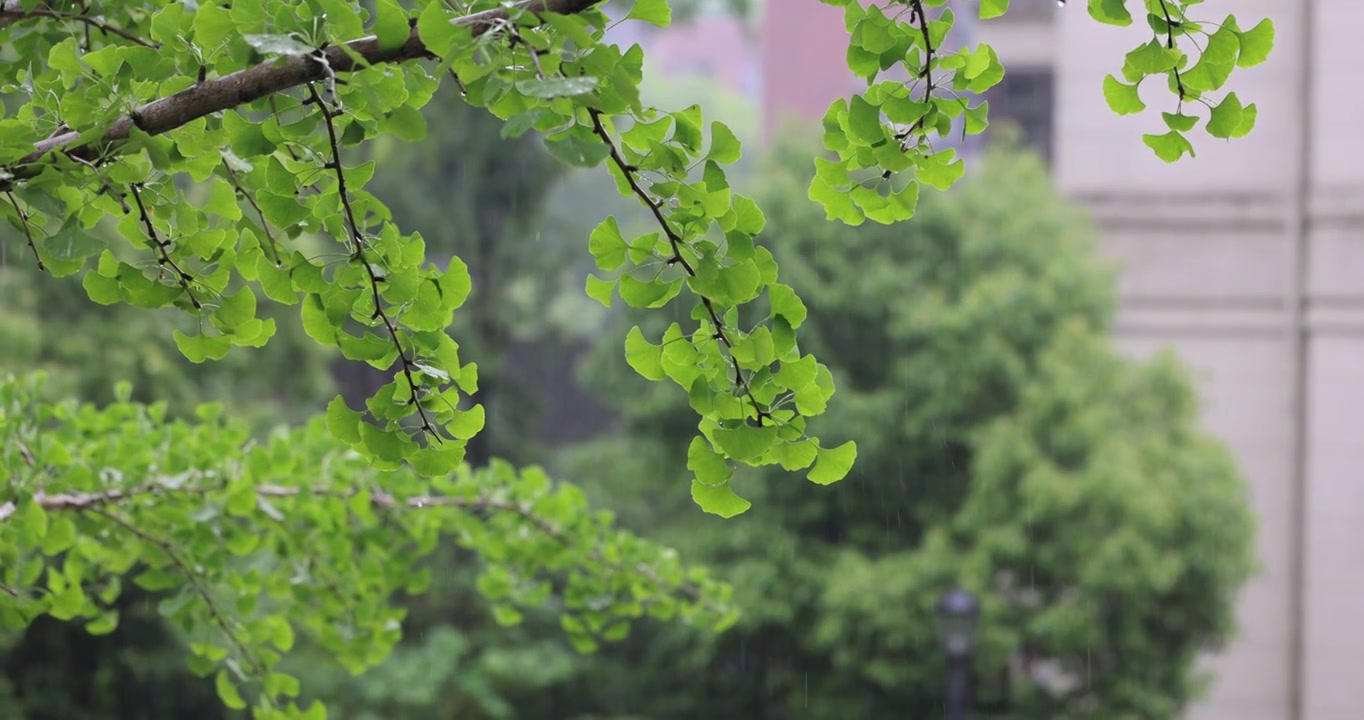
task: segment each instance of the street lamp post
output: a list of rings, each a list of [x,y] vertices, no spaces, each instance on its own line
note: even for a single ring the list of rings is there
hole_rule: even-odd
[[[939,630],[949,669],[947,691],[946,720],[964,720],[968,697],[967,681],[969,662],[973,650],[979,613],[978,601],[968,592],[958,587],[944,595],[938,605]]]

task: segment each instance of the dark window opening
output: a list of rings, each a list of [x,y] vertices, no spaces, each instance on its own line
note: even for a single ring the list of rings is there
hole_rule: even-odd
[[[1016,126],[1021,132],[1021,139],[1024,145],[1038,152],[1050,167],[1053,154],[1054,72],[1047,68],[1010,67],[1003,80],[985,95],[991,104],[989,114],[991,126],[1010,124]]]

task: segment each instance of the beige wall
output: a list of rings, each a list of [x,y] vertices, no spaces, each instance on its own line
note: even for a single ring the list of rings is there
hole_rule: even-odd
[[[1258,556],[1261,570],[1239,599],[1240,637],[1205,664],[1217,675],[1209,697],[1189,714],[1192,720],[1364,720],[1364,363],[1364,122],[1364,0],[1209,0],[1197,6],[1197,16],[1220,22],[1231,11],[1248,27],[1266,15],[1276,22],[1277,46],[1269,63],[1235,73],[1230,90],[1259,107],[1257,127],[1249,138],[1221,142],[1196,129],[1192,137],[1198,155],[1167,166],[1141,142],[1141,133],[1166,131],[1158,112],[1173,110],[1174,97],[1152,86],[1145,113],[1120,118],[1107,109],[1100,89],[1104,75],[1119,72],[1124,54],[1150,37],[1143,21],[1125,29],[1102,26],[1088,17],[1083,0],[1044,14],[1036,0],[1013,0],[1030,11],[979,25],[975,38],[995,46],[1007,68],[1052,67],[1056,73],[1053,139],[1055,176],[1062,191],[1089,207],[1103,231],[1106,251],[1123,262],[1118,341],[1135,356],[1170,346],[1198,373],[1207,426],[1230,444],[1248,478],[1259,523]],[[834,51],[805,39],[778,47],[768,26],[767,106],[821,115],[828,98],[843,96],[842,79],[797,72],[783,58],[819,56],[817,63],[841,67],[842,43]],[[798,16],[815,0],[768,0]]]
[[[1136,355],[1171,346],[1201,374],[1207,425],[1230,444],[1248,477],[1259,516],[1261,574],[1245,589],[1238,608],[1242,634],[1232,646],[1207,664],[1218,676],[1209,698],[1190,715],[1197,720],[1359,720],[1364,717],[1364,443],[1364,136],[1358,118],[1364,115],[1364,2],[1353,0],[1208,0],[1197,13],[1218,21],[1230,10],[1244,25],[1268,15],[1277,26],[1277,44],[1270,63],[1235,73],[1231,89],[1260,108],[1258,126],[1249,138],[1224,143],[1195,131],[1196,157],[1171,166],[1156,160],[1139,138],[1142,132],[1164,132],[1158,113],[1174,103],[1164,92],[1142,93],[1150,108],[1140,116],[1116,117],[1105,107],[1100,89],[1103,76],[1120,68],[1123,53],[1142,41],[1145,28],[1108,28],[1091,21],[1080,2],[1057,12],[1054,27],[998,37],[1004,60],[1032,61],[1053,47],[1057,72],[1055,148],[1057,182],[1066,193],[1088,204],[1104,231],[1107,250],[1125,263],[1119,333],[1121,343]],[[1304,42],[1304,11],[1311,11],[1311,36]],[[1304,126],[1310,164],[1300,163]],[[1304,107],[1303,87],[1312,91]]]

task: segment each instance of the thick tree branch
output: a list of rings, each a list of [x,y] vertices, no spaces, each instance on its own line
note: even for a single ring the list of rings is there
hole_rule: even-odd
[[[96,142],[73,146],[80,136],[79,131],[70,131],[36,143],[34,151],[20,161],[20,166],[34,163],[55,150],[80,159],[93,160],[100,144],[126,140],[134,127],[152,135],[168,132],[199,118],[249,103],[310,82],[323,80],[329,72],[349,72],[358,68],[350,53],[354,53],[370,64],[406,62],[431,56],[414,26],[406,43],[395,48],[381,49],[377,37],[369,36],[324,49],[325,64],[311,57],[295,56],[281,60],[275,59],[222,77],[206,80],[178,93],[147,103],[115,121]],[[513,7],[535,13],[577,14],[597,4],[600,0],[522,0]],[[475,36],[481,35],[509,16],[506,8],[495,8],[452,19],[452,24],[471,27]],[[8,9],[15,0],[4,0],[4,7]]]

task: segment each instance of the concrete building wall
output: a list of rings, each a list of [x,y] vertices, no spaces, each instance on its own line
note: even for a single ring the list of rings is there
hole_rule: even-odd
[[[1244,591],[1239,608],[1240,638],[1207,664],[1218,676],[1209,698],[1190,715],[1197,720],[1338,720],[1364,718],[1364,685],[1359,679],[1364,643],[1364,514],[1364,306],[1364,140],[1347,115],[1364,110],[1364,49],[1351,30],[1364,22],[1364,4],[1351,0],[1212,0],[1198,7],[1198,15],[1219,21],[1229,11],[1249,21],[1268,15],[1277,26],[1276,52],[1265,66],[1237,72],[1230,89],[1259,107],[1258,127],[1250,137],[1225,143],[1195,132],[1197,158],[1166,166],[1140,143],[1140,132],[1163,132],[1157,112],[1172,104],[1169,95],[1143,93],[1151,108],[1144,115],[1119,118],[1106,109],[1100,91],[1103,76],[1120,66],[1123,52],[1140,42],[1142,30],[1106,28],[1078,12],[1056,12],[1056,180],[1064,192],[1089,206],[1103,229],[1107,250],[1127,265],[1121,286],[1120,342],[1136,354],[1169,345],[1202,374],[1208,426],[1229,442],[1250,482],[1260,523],[1259,552],[1262,572]]]
[[[1248,479],[1259,521],[1258,553],[1262,571],[1244,590],[1238,610],[1240,636],[1230,649],[1206,663],[1218,678],[1208,699],[1191,714],[1197,720],[1286,720],[1293,717],[1295,588],[1299,582],[1295,543],[1294,346],[1291,329],[1297,153],[1297,63],[1291,28],[1281,25],[1279,45],[1270,64],[1236,78],[1240,97],[1253,98],[1260,110],[1256,132],[1231,144],[1194,133],[1198,157],[1168,166],[1141,143],[1140,133],[1165,131],[1157,112],[1172,108],[1174,97],[1143,92],[1149,111],[1120,119],[1108,109],[1100,91],[1103,77],[1121,67],[1123,53],[1143,40],[1140,29],[1102,27],[1082,12],[1057,12],[1056,180],[1062,191],[1088,205],[1102,229],[1106,249],[1124,263],[1118,333],[1121,344],[1138,355],[1162,346],[1173,348],[1201,375],[1207,426],[1229,443]],[[1235,9],[1247,17],[1266,12],[1272,3],[1252,0]]]
[[[1258,107],[1257,129],[1247,138],[1221,142],[1196,129],[1192,137],[1198,155],[1167,166],[1142,144],[1141,133],[1166,131],[1158,112],[1173,110],[1173,95],[1143,91],[1147,112],[1120,118],[1107,109],[1100,88],[1104,76],[1120,69],[1124,53],[1143,41],[1144,23],[1116,29],[1093,22],[1081,1],[1058,9],[1051,0],[1013,0],[1024,12],[978,26],[975,37],[996,47],[1007,69],[1054,73],[1051,151],[1056,182],[1064,193],[1088,207],[1103,233],[1105,250],[1123,264],[1117,342],[1135,356],[1171,346],[1197,373],[1208,427],[1230,445],[1247,477],[1258,517],[1260,574],[1242,592],[1238,609],[1240,634],[1230,646],[1205,662],[1217,676],[1208,698],[1190,713],[1191,720],[1352,720],[1364,718],[1364,436],[1364,136],[1357,119],[1364,116],[1364,3],[1357,0],[1210,0],[1197,6],[1197,16],[1217,21],[1234,12],[1244,25],[1270,16],[1278,29],[1274,55],[1264,66],[1237,71],[1229,89]],[[813,0],[768,0],[765,42],[767,107],[817,120],[833,97],[846,94],[834,70],[810,75],[809,66],[841,66],[846,42],[840,20]]]

